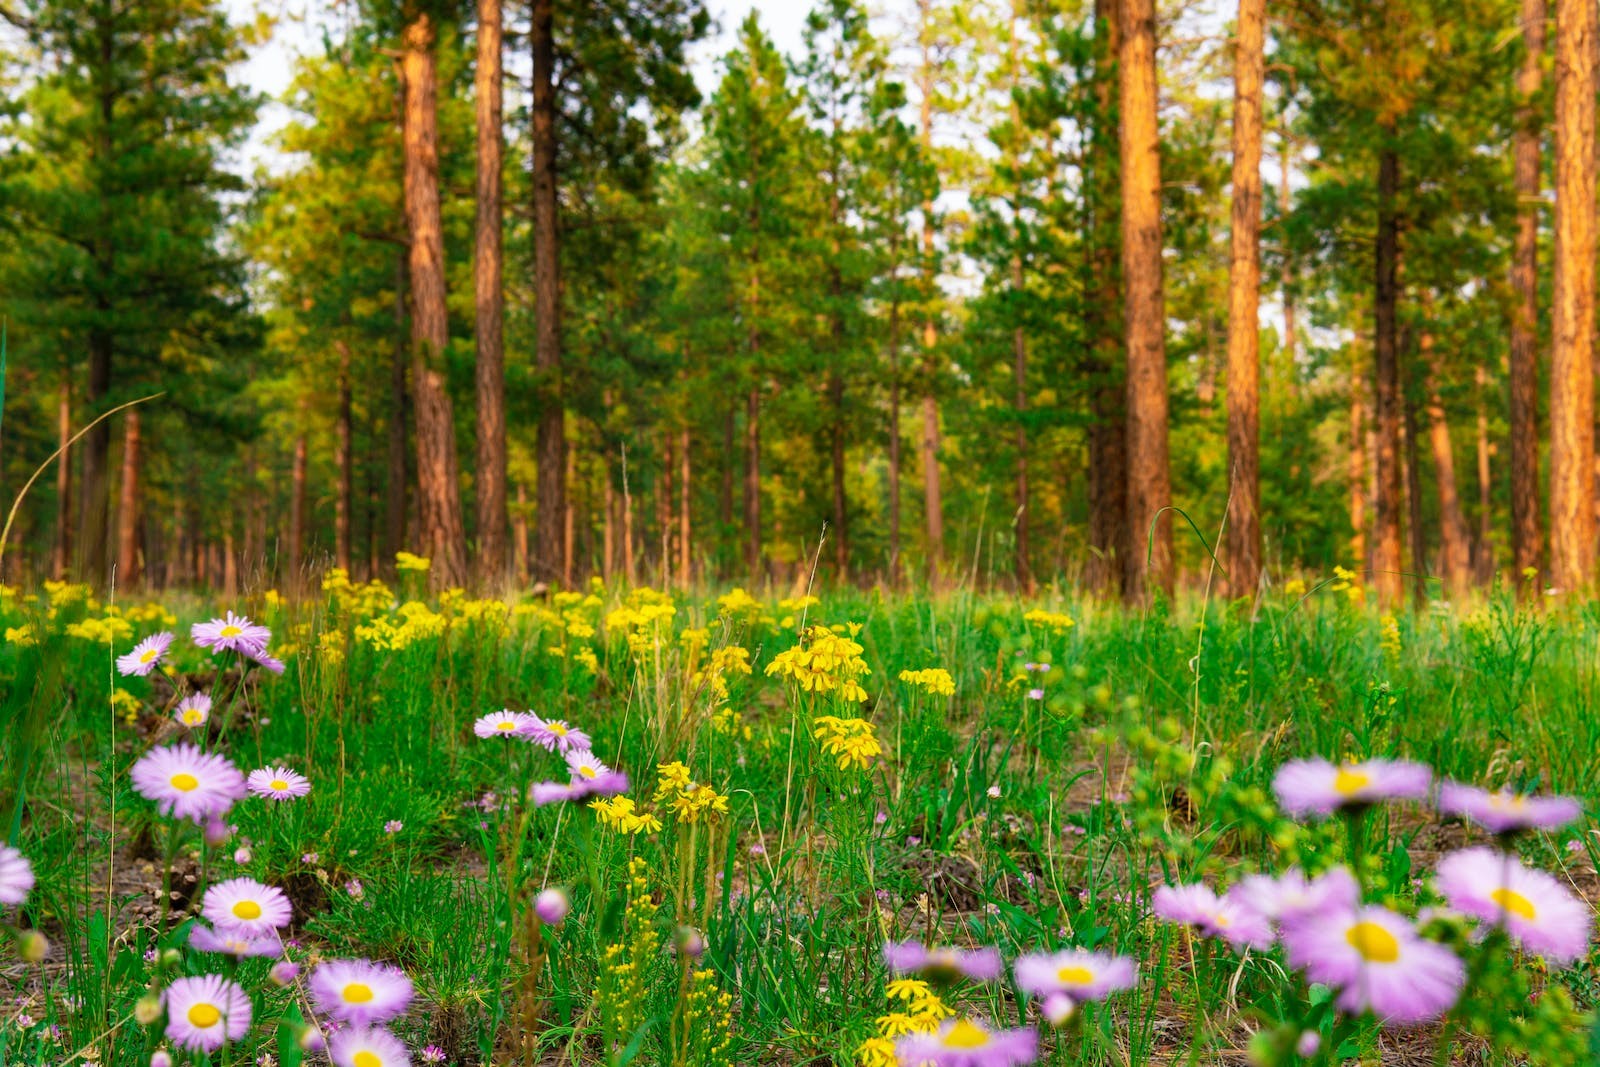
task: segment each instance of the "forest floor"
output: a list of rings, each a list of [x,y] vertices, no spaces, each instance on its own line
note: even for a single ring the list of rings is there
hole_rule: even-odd
[[[827,591],[797,598],[593,587],[546,596],[428,595],[414,572],[393,588],[332,573],[319,594],[290,601],[270,591],[226,601],[193,593],[106,604],[81,586],[0,592],[0,816],[34,876],[26,902],[0,911],[15,951],[0,950],[0,1064],[325,1063],[390,1066],[407,1060],[381,1041],[359,1058],[367,1021],[393,1032],[417,1064],[896,1064],[970,1064],[1034,1062],[995,1031],[1026,1028],[1039,1062],[1073,1065],[1579,1062],[1600,996],[1600,954],[1544,951],[1524,930],[1472,929],[1435,867],[1475,846],[1509,847],[1590,915],[1599,904],[1600,612],[1587,603],[1520,609],[1508,598],[1385,616],[1348,582],[1299,585],[1250,605],[1189,598],[1134,613],[1068,593]],[[1335,1007],[1341,989],[1308,982],[1287,929],[1247,947],[1216,925],[1164,922],[1156,888],[1203,881],[1218,891],[1295,865],[1313,874],[1349,864],[1364,898],[1467,961],[1456,997],[1410,1026]],[[1291,813],[1273,779],[1287,761],[1416,760],[1434,772],[1429,794],[1320,816]],[[273,800],[230,785],[209,819],[166,815],[133,766],[188,744],[263,782],[306,776],[305,795]],[[1577,797],[1579,819],[1499,840],[1434,806],[1442,781]],[[1136,977],[1081,996],[1060,1026],[1017,960],[1072,948],[1131,959]],[[216,888],[237,878],[284,895],[285,915],[243,958],[202,949]],[[173,1015],[182,982],[212,973],[239,984],[252,1010],[209,1054]],[[415,995],[365,1017],[318,993],[318,969],[345,958],[403,970]],[[1005,967],[952,982],[938,966],[890,973],[883,948],[895,942],[997,951]],[[259,645],[237,651],[197,648],[190,628],[231,609],[272,631]],[[176,637],[145,674],[119,672],[116,659],[160,631]],[[535,804],[606,780],[607,769],[628,775],[627,789]],[[179,722],[197,693],[212,698],[202,722]],[[15,874],[0,853],[0,903]]]

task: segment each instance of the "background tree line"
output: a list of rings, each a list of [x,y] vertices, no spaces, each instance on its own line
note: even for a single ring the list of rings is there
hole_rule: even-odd
[[[238,66],[265,27],[232,25],[210,0],[0,0],[6,59],[0,82],[0,308],[10,334],[0,473],[7,501],[38,464],[100,413],[149,393],[163,395],[95,426],[23,506],[4,577],[72,575],[129,584],[294,585],[323,563],[381,575],[403,547],[431,556],[435,580],[804,580],[816,555],[822,581],[1077,582],[1132,599],[1206,578],[1219,529],[1217,578],[1236,596],[1296,567],[1361,569],[1388,602],[1507,577],[1526,588],[1586,586],[1594,577],[1595,6],[1592,0],[1274,0],[1160,5],[1150,0],[905,0],[870,14],[858,0],[817,0],[796,55],[783,55],[752,14],[702,99],[689,60],[711,29],[700,0],[361,0],[325,13],[320,49],[297,64],[278,164],[242,180],[231,166],[264,101],[239,83]]]

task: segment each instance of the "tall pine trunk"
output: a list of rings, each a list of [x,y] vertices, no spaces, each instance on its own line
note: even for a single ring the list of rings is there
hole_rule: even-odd
[[[1425,328],[1420,336],[1419,347],[1427,397],[1428,435],[1439,506],[1440,528],[1440,574],[1450,595],[1457,598],[1466,591],[1471,579],[1470,533],[1461,505],[1450,428],[1439,385],[1440,369],[1432,331]],[[1425,318],[1431,309],[1425,308]]]
[[[1511,476],[1511,528],[1515,585],[1523,597],[1538,592],[1542,550],[1537,389],[1539,374],[1538,333],[1538,218],[1540,183],[1540,143],[1542,118],[1537,99],[1541,88],[1546,12],[1544,0],[1522,0],[1520,16],[1524,53],[1516,84],[1518,106],[1513,144],[1517,220],[1511,276],[1515,299],[1512,311],[1509,364],[1509,441]],[[1532,571],[1534,581],[1523,578]]]
[[[1367,492],[1369,461],[1367,449],[1368,433],[1364,377],[1356,366],[1350,370],[1348,430],[1349,438],[1346,474],[1348,486],[1348,513],[1350,529],[1350,550],[1354,569],[1359,572],[1366,568],[1368,548],[1367,535]]]
[[[386,517],[382,548],[385,574],[393,568],[397,551],[412,547],[407,538],[408,499],[410,484],[407,456],[409,390],[407,379],[408,350],[407,305],[407,268],[404,253],[397,257],[394,308],[394,346],[391,361],[387,432]]]
[[[557,125],[553,0],[533,0],[531,42],[533,70],[532,133],[534,277],[536,330],[535,361],[541,384],[539,413],[536,432],[537,502],[536,564],[542,578],[553,578],[566,571],[563,547],[563,512],[565,497],[564,419],[561,374],[561,306],[559,264],[559,230],[556,169]]]
[[[1481,360],[1475,367],[1475,382],[1477,398],[1476,417],[1476,465],[1478,500],[1478,527],[1473,556],[1473,568],[1475,580],[1483,585],[1493,580],[1495,569],[1495,556],[1492,535],[1493,514],[1488,405],[1489,401],[1488,371]]]
[[[1374,350],[1377,489],[1374,504],[1374,527],[1372,541],[1372,583],[1385,609],[1398,606],[1403,592],[1402,578],[1400,441],[1402,414],[1397,326],[1399,242],[1397,208],[1399,161],[1391,130],[1385,133],[1386,144],[1380,149],[1377,194],[1377,231],[1375,254]]]
[[[1008,148],[1008,164],[1013,175],[1018,175],[1012,207],[1017,222],[1012,234],[1013,247],[1010,268],[1015,320],[1012,333],[1014,412],[1016,423],[1014,435],[1014,549],[1013,570],[1018,589],[1025,594],[1033,591],[1029,529],[1028,434],[1025,419],[1027,407],[1027,338],[1021,316],[1026,282],[1022,252],[1025,233],[1021,221],[1020,140],[1023,128],[1018,97],[1021,69],[1018,56],[1018,24],[1022,14],[1022,0],[1012,0],[1008,38],[1008,53],[1010,76],[1010,116],[1012,135]]]
[[[1123,267],[1126,293],[1128,512],[1132,550],[1125,557],[1125,596],[1132,602],[1144,601],[1154,588],[1171,595],[1174,583],[1171,501],[1168,443],[1168,399],[1165,350],[1156,49],[1156,14],[1154,0],[1124,0],[1119,68]]]
[[[506,487],[507,467],[504,375],[502,257],[502,13],[500,0],[478,0],[477,64],[475,74],[476,112],[476,220],[474,273],[476,328],[477,469],[475,478],[479,577],[490,582],[504,577],[507,561],[506,528]]]
[[[412,298],[413,384],[415,404],[419,492],[424,546],[432,561],[429,580],[437,589],[463,585],[467,575],[465,537],[459,487],[453,409],[441,363],[449,341],[438,174],[437,83],[434,24],[427,13],[417,13],[404,29],[402,59],[405,100],[403,131],[404,153],[404,200],[411,242],[409,260]]]
[[[1101,595],[1121,595],[1129,554],[1126,395],[1122,364],[1123,322],[1122,317],[1118,85],[1117,66],[1121,45],[1121,0],[1096,0],[1095,95],[1094,159],[1088,206],[1089,283],[1095,293],[1086,310],[1091,423],[1088,432],[1089,536],[1088,584]]]
[[[288,570],[285,583],[291,590],[297,591],[302,587],[306,558],[308,486],[308,442],[303,428],[298,431],[293,443],[290,496]],[[303,411],[299,418],[304,419]]]
[[[944,545],[941,474],[939,464],[940,435],[938,402],[935,392],[938,375],[938,331],[935,316],[937,293],[937,273],[934,261],[934,209],[931,200],[922,204],[922,247],[924,282],[925,316],[922,330],[923,360],[922,430],[920,447],[925,507],[926,564],[930,583],[936,587],[942,584]],[[920,78],[920,137],[924,153],[932,153],[933,77],[932,52],[924,29]],[[925,23],[929,15],[928,0],[919,0],[919,10]]]
[[[1280,181],[1278,189],[1278,208],[1281,262],[1280,273],[1280,299],[1282,304],[1284,333],[1282,340],[1286,365],[1293,381],[1297,376],[1297,313],[1294,288],[1295,265],[1289,238],[1288,218],[1292,208],[1292,194],[1290,179],[1293,160],[1293,141],[1286,124],[1281,136],[1280,155]]]
[[[901,538],[901,477],[902,463],[900,353],[900,295],[897,276],[892,282],[887,329],[887,344],[889,352],[889,383],[887,440],[888,456],[887,490],[888,496],[888,576],[891,586],[899,587],[903,574],[903,560]],[[893,271],[898,271],[900,236],[897,232],[890,237],[890,261]]]
[[[350,379],[351,353],[348,343],[340,341],[336,343],[339,358],[336,388],[335,459],[337,485],[335,496],[335,561],[337,566],[349,573],[352,566],[352,528],[354,497],[352,398]]]
[[[678,572],[680,588],[688,589],[692,583],[691,510],[691,433],[686,422],[679,430],[678,455],[679,461],[678,500],[678,543],[679,555]]]
[[[142,451],[141,418],[138,409],[132,409],[125,415],[120,495],[118,514],[119,526],[116,581],[120,588],[137,588],[140,584],[140,543]]]
[[[1576,591],[1592,582],[1595,562],[1594,411],[1593,339],[1596,237],[1595,138],[1596,12],[1594,0],[1558,0],[1556,37],[1555,174],[1556,189],[1550,416],[1550,571],[1552,584],[1564,591]]]
[[[72,456],[66,447],[71,435],[71,391],[70,382],[65,367],[58,389],[57,433],[58,446],[62,451],[56,470],[57,506],[52,573],[55,580],[66,580],[72,562]]]
[[[760,389],[752,385],[747,395],[744,450],[745,460],[743,495],[745,531],[745,566],[752,582],[759,585],[762,575],[762,550],[760,481]]]
[[[105,582],[108,565],[109,511],[110,419],[91,427],[83,438],[83,460],[79,512],[80,535],[77,539],[80,554],[79,571],[84,580],[97,585]],[[89,363],[86,394],[86,418],[92,419],[100,414],[110,388],[113,341],[108,329],[91,328],[89,339]]]
[[[1425,606],[1427,594],[1427,579],[1430,572],[1422,510],[1418,434],[1415,406],[1409,397],[1403,394],[1403,453],[1404,457],[1403,494],[1408,514],[1407,523],[1411,544],[1410,572],[1412,579],[1413,603],[1418,608]]]
[[[1231,597],[1254,596],[1259,587],[1262,565],[1259,474],[1259,299],[1260,277],[1259,236],[1262,209],[1261,154],[1265,0],[1240,0],[1238,11],[1233,128],[1233,179],[1227,369],[1229,488],[1225,559]]]

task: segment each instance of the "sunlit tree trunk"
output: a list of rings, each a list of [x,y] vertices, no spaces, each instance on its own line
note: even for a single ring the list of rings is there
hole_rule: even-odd
[[[1461,506],[1451,433],[1439,386],[1440,368],[1431,330],[1425,329],[1420,336],[1419,348],[1427,395],[1428,435],[1440,512],[1440,574],[1451,597],[1458,597],[1467,590],[1471,577],[1470,532]]]
[[[1513,142],[1514,174],[1517,209],[1511,277],[1515,297],[1511,320],[1509,368],[1509,442],[1511,477],[1511,529],[1515,585],[1523,596],[1538,592],[1542,550],[1537,389],[1539,376],[1538,329],[1538,278],[1537,257],[1542,113],[1537,103],[1542,79],[1546,8],[1544,0],[1522,0],[1520,17],[1524,54],[1516,84],[1518,107]],[[1529,571],[1535,575],[1531,583],[1523,578]]]
[[[679,582],[681,588],[688,589],[693,582],[691,536],[691,436],[689,427],[686,423],[680,428],[678,450],[680,473],[678,482],[679,502],[678,512]]]
[[[52,574],[56,580],[66,580],[72,561],[72,456],[66,445],[71,436],[71,392],[70,381],[64,368],[63,376],[58,388],[57,442],[62,454],[57,463],[56,475],[57,505]]]
[[[120,495],[118,514],[119,526],[116,581],[118,586],[125,589],[136,588],[140,585],[140,551],[142,444],[140,412],[135,408],[125,413]]]
[[[891,586],[899,587],[903,573],[903,562],[901,538],[901,481],[902,459],[901,425],[900,340],[900,296],[897,284],[891,293],[887,328],[887,343],[889,351],[889,382],[887,442],[888,454],[887,488],[888,498],[888,575]],[[890,237],[890,262],[898,266],[899,235]]]
[[[1591,583],[1595,564],[1594,409],[1593,337],[1596,237],[1595,138],[1596,6],[1593,0],[1558,0],[1556,41],[1555,176],[1556,189],[1550,416],[1550,568],[1552,584],[1564,591],[1574,591]]]
[[[553,0],[534,0],[530,27],[533,71],[532,113],[534,284],[536,332],[535,339],[535,363],[541,379],[540,404],[536,435],[537,499],[536,563],[546,578],[564,571],[562,517],[565,478],[563,393],[561,379],[561,311],[558,202],[556,174],[557,118]]]
[[[339,358],[336,387],[335,460],[337,484],[335,496],[335,561],[337,566],[349,572],[352,565],[352,520],[354,497],[352,423],[352,400],[350,380],[351,351],[347,342],[339,341],[336,345]]]
[[[1124,312],[1127,357],[1128,497],[1131,551],[1125,558],[1125,596],[1140,603],[1155,589],[1172,594],[1174,571],[1171,502],[1168,444],[1168,399],[1164,337],[1165,317],[1163,292],[1155,0],[1122,0],[1122,36],[1119,61],[1123,268],[1126,295]]]
[[[1234,597],[1254,596],[1260,584],[1262,541],[1259,507],[1259,295],[1260,281],[1259,236],[1262,209],[1261,152],[1265,0],[1240,0],[1238,11],[1233,128],[1233,176],[1227,364],[1229,487],[1225,558],[1230,594]]]
[[[407,539],[407,506],[410,483],[407,454],[409,392],[407,378],[408,351],[406,297],[408,287],[406,263],[403,254],[397,258],[394,303],[394,347],[390,367],[387,445],[386,517],[382,548],[384,573],[392,571],[398,550],[414,547]]]
[[[1494,548],[1492,537],[1492,493],[1488,404],[1488,371],[1480,361],[1475,368],[1475,383],[1477,390],[1476,431],[1476,466],[1479,509],[1477,534],[1474,557],[1474,573],[1476,582],[1487,583],[1493,579],[1495,569]]]
[[[1366,567],[1368,546],[1366,509],[1369,472],[1367,445],[1368,430],[1367,426],[1364,378],[1357,366],[1352,368],[1350,373],[1348,430],[1349,438],[1346,475],[1348,486],[1348,512],[1350,527],[1350,550],[1353,568],[1359,572]]]
[[[934,391],[938,377],[937,351],[938,337],[935,307],[938,289],[935,263],[934,206],[930,200],[922,204],[922,251],[924,262],[924,297],[928,304],[922,329],[924,389],[921,402],[922,424],[920,449],[924,488],[925,546],[927,570],[930,582],[937,587],[942,582],[944,547],[941,474],[939,464],[940,434],[938,401]],[[925,153],[932,154],[933,68],[931,47],[924,33],[920,74],[920,138]],[[924,21],[928,19],[929,5],[926,0],[919,0],[919,10]]]
[[[506,427],[504,409],[504,377],[502,257],[502,14],[500,0],[478,0],[477,58],[475,76],[476,116],[476,226],[474,272],[476,327],[477,468],[475,472],[479,577],[491,582],[504,576],[506,561]]]
[[[410,236],[409,266],[412,297],[413,387],[415,402],[419,494],[425,550],[432,560],[429,579],[437,589],[463,585],[467,570],[452,404],[441,363],[449,341],[438,177],[437,86],[434,25],[428,13],[417,13],[406,26],[402,38],[402,67],[405,90],[404,129],[404,198]]]
[[[291,590],[297,591],[301,588],[306,561],[307,505],[308,444],[303,428],[297,431],[292,451],[288,550],[286,584]],[[304,418],[303,410],[299,418]]]

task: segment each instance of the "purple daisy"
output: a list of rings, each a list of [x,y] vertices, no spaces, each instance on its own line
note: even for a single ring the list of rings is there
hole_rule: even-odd
[[[1514,856],[1487,848],[1474,847],[1452,853],[1439,862],[1434,883],[1453,909],[1487,923],[1502,925],[1525,950],[1562,964],[1578,960],[1588,953],[1591,921],[1590,909],[1551,874],[1523,866]]]
[[[591,746],[591,739],[588,734],[573,727],[564,720],[546,720],[535,714],[529,714],[527,723],[520,734],[523,738],[548,750],[566,754],[577,751],[588,751]]]
[[[290,902],[281,890],[247,877],[236,877],[211,886],[204,895],[201,911],[203,915],[220,929],[247,937],[270,936],[274,930],[290,925],[292,913]]]
[[[1330,909],[1346,910],[1355,908],[1359,904],[1360,890],[1357,881],[1347,867],[1339,866],[1309,880],[1299,868],[1291,867],[1278,877],[1256,874],[1247,876],[1229,890],[1227,897],[1272,922],[1292,921],[1303,915],[1314,915]]]
[[[269,654],[264,646],[258,649],[244,649],[244,654],[254,661],[263,668],[274,674],[281,675],[285,672],[285,665],[283,661]]]
[[[510,738],[525,735],[535,717],[525,713],[507,711],[482,716],[474,722],[473,730],[477,737],[486,739],[495,737]]]
[[[333,1063],[339,1067],[409,1067],[411,1060],[405,1046],[393,1033],[381,1028],[352,1027],[341,1030],[328,1039],[328,1050]]]
[[[1236,897],[1220,897],[1202,882],[1187,885],[1158,887],[1152,895],[1152,909],[1156,917],[1197,928],[1203,935],[1221,938],[1237,949],[1250,948],[1261,950],[1270,947],[1274,939],[1270,924],[1265,916],[1246,906]]]
[[[235,651],[253,657],[263,653],[271,636],[271,629],[253,622],[248,617],[237,615],[230,610],[225,617],[194,624],[191,629],[191,637],[196,645],[216,652],[225,651]]]
[[[1472,820],[1494,834],[1506,834],[1528,829],[1555,830],[1577,821],[1582,815],[1582,806],[1574,797],[1521,795],[1504,790],[1493,792],[1453,781],[1446,781],[1441,785],[1438,806],[1442,812]]]
[[[311,790],[311,784],[307,778],[288,768],[281,766],[269,766],[251,772],[247,780],[247,787],[250,792],[268,800],[281,801],[303,797]]]
[[[908,1034],[898,1039],[894,1048],[899,1063],[911,1067],[1008,1067],[1035,1063],[1038,1052],[1038,1036],[1034,1029],[991,1030],[980,1022],[966,1017],[947,1019],[936,1032]]]
[[[35,876],[29,861],[19,850],[8,845],[0,845],[0,905],[19,905],[24,903],[35,882]]]
[[[208,694],[196,692],[183,697],[174,710],[173,717],[176,722],[185,727],[192,729],[203,725],[208,721],[212,707],[212,700]]]
[[[902,975],[914,975],[943,983],[952,983],[961,979],[984,982],[996,979],[1002,971],[1001,957],[997,949],[987,946],[970,950],[951,947],[928,947],[917,941],[887,942],[882,949],[885,962],[892,972]]]
[[[225,1043],[240,1041],[249,1030],[252,1013],[251,1001],[241,986],[217,974],[176,978],[167,988],[164,995],[168,1019],[165,1035],[181,1048],[208,1052],[215,1051]]]
[[[383,1023],[403,1013],[412,998],[413,988],[410,979],[397,968],[364,960],[332,960],[321,964],[312,973],[309,985],[318,1010],[338,1020],[360,1027]]]
[[[1022,955],[1014,964],[1014,974],[1019,988],[1041,998],[1062,993],[1077,1002],[1105,999],[1110,993],[1131,988],[1135,982],[1135,964],[1130,957],[1074,949],[1057,952]]]
[[[1428,794],[1433,772],[1425,766],[1414,762],[1379,759],[1336,765],[1320,758],[1289,761],[1280,768],[1273,781],[1273,789],[1285,810],[1294,815],[1327,815],[1342,808],[1359,807],[1385,800],[1423,798]]]
[[[1310,916],[1285,926],[1283,937],[1290,964],[1305,971],[1309,980],[1340,989],[1337,1006],[1352,1014],[1370,1011],[1384,1023],[1416,1024],[1438,1017],[1455,1004],[1466,978],[1463,963],[1446,947],[1422,938],[1405,918],[1383,907],[1368,906]]]
[[[148,751],[131,769],[130,777],[135,790],[141,795],[155,802],[162,814],[188,819],[200,823],[226,813],[245,792],[244,777],[230,761],[220,755],[203,753],[193,744],[182,743]]]
[[[116,665],[118,672],[125,676],[146,676],[155,670],[169,649],[175,637],[171,632],[163,631],[148,636],[135,645],[131,651],[117,658]]]
[[[530,789],[530,798],[536,806],[568,801],[577,801],[594,797],[613,796],[627,791],[629,784],[627,776],[606,766],[588,751],[567,753],[566,758],[571,775],[570,781],[564,784],[552,781],[534,783]]]
[[[191,931],[189,944],[199,952],[224,954],[237,958],[266,958],[275,959],[282,955],[282,945],[276,937],[254,937],[240,932],[214,929],[203,924],[196,924]]]

